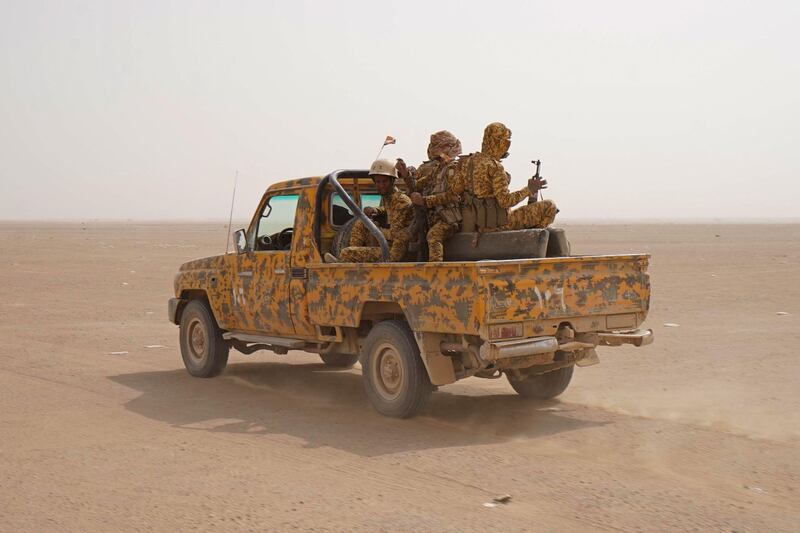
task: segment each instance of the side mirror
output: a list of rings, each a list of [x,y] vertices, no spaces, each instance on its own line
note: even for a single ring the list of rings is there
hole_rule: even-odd
[[[235,247],[238,254],[243,254],[246,250],[246,235],[244,229],[240,229],[235,232],[234,237]]]

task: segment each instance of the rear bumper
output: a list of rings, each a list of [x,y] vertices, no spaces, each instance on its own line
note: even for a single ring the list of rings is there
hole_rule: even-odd
[[[634,346],[644,346],[652,343],[654,339],[653,331],[650,329],[644,330],[638,329],[636,330],[617,331],[607,332],[598,332],[599,341],[599,345],[608,346],[619,346],[623,344],[630,344]]]
[[[183,306],[187,300],[180,298],[171,298],[168,302],[168,313],[169,321],[177,325],[179,324],[179,313]]]
[[[596,345],[605,346],[619,346],[625,344],[630,344],[637,347],[651,344],[654,338],[652,330],[638,330],[610,331],[596,333],[596,340],[590,341],[571,341],[561,344],[556,337],[542,337],[502,341],[486,342],[481,345],[479,351],[480,358],[485,362],[490,363],[513,358],[524,357],[546,354],[553,354],[557,351],[575,352],[592,348]]]
[[[540,337],[535,338],[490,342],[486,342],[480,346],[480,358],[487,362],[493,362],[504,359],[529,356],[543,354],[551,354],[559,349],[559,345],[558,340],[554,337]]]

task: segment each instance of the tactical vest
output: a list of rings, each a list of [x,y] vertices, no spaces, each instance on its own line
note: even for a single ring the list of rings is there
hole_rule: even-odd
[[[467,174],[465,182],[465,190],[462,194],[461,210],[462,224],[461,232],[473,232],[488,229],[493,229],[506,224],[508,220],[508,211],[499,205],[495,197],[479,198],[474,194],[474,162],[472,154],[467,164]]]
[[[453,205],[444,205],[442,206],[436,206],[434,211],[441,220],[449,224],[457,224],[461,222],[462,218],[461,210],[457,207]],[[433,188],[432,193],[434,195],[445,193],[448,189],[448,169],[452,167],[448,165],[444,165],[439,172]]]

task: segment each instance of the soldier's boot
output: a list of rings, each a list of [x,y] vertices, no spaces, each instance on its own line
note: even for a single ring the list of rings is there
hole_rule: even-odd
[[[338,263],[339,259],[335,256],[333,254],[325,252],[324,257],[324,262],[327,263]]]
[[[429,255],[428,262],[440,262],[444,260],[443,255],[443,246],[442,242],[438,241],[430,241],[429,239],[428,244]]]

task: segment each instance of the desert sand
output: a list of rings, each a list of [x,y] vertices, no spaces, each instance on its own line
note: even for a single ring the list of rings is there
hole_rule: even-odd
[[[505,380],[469,379],[436,391],[424,415],[412,420],[385,419],[369,407],[357,368],[340,372],[325,368],[314,354],[232,353],[227,371],[217,379],[192,379],[182,367],[175,326],[167,322],[166,309],[175,271],[182,261],[223,252],[226,232],[223,223],[0,223],[0,531],[395,531],[399,530],[442,531],[594,531],[798,531],[800,518],[800,225],[668,224],[591,225],[565,224],[575,254],[646,252],[651,254],[652,306],[646,325],[656,331],[653,346],[599,349],[601,365],[578,369],[569,389],[557,401],[529,402],[517,397]],[[512,496],[508,504],[484,505],[503,493]]]

